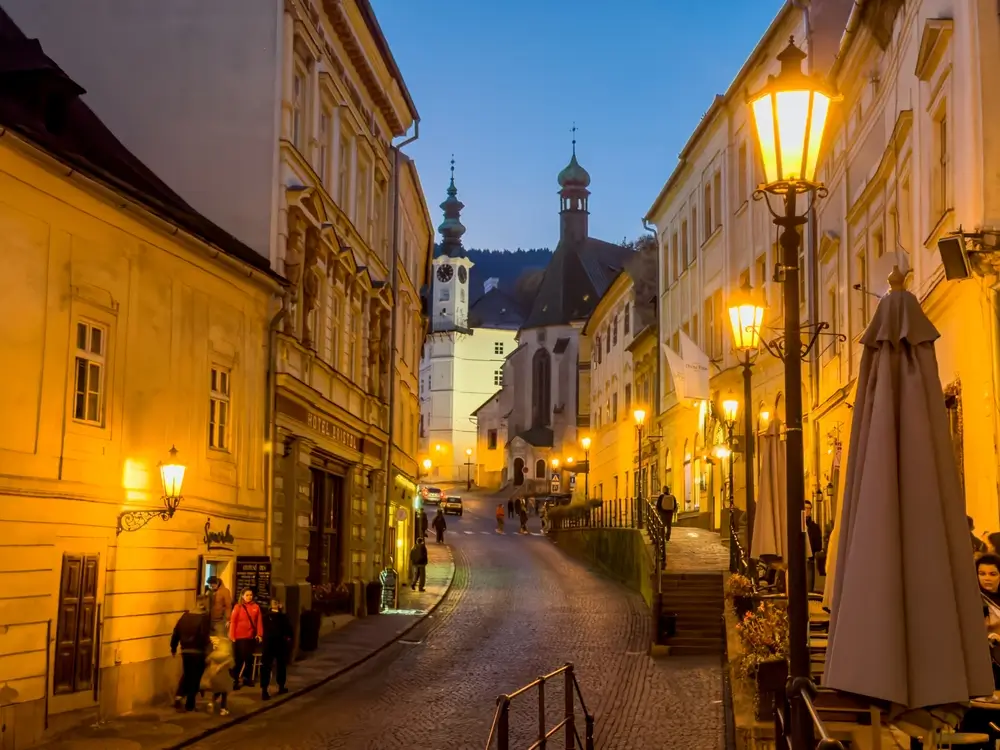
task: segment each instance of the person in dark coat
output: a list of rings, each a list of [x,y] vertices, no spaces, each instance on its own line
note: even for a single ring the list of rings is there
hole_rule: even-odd
[[[205,668],[206,653],[209,649],[211,626],[208,611],[208,603],[204,597],[199,597],[194,611],[189,611],[182,614],[175,626],[171,637],[170,648],[172,656],[176,656],[177,651],[180,646],[183,668],[183,674],[181,680],[181,689],[185,702],[185,711],[194,711],[197,695],[200,690],[201,678]]]
[[[272,597],[269,611],[264,616],[264,635],[261,665],[261,680],[262,700],[269,700],[270,696],[268,689],[273,666],[276,667],[276,680],[279,695],[287,693],[286,682],[286,673],[287,663],[294,635],[291,623],[286,613],[282,610],[280,601]]]
[[[823,548],[823,536],[821,528],[811,515],[812,503],[807,499],[804,505],[806,521],[807,547],[807,591],[812,592],[815,586],[815,580],[817,572],[823,573],[823,564],[825,560],[825,554]]]
[[[514,515],[515,503],[513,498],[509,498],[507,506],[507,516],[512,518]]]
[[[439,544],[443,543],[444,539],[444,535],[447,525],[442,509],[439,508],[433,522],[432,521],[436,534],[436,542]]]
[[[669,541],[671,537],[673,520],[677,510],[677,503],[676,498],[672,494],[669,487],[665,487],[658,498],[657,503],[657,510],[664,527],[666,540]]]
[[[416,519],[416,537],[426,537],[428,526],[428,518],[424,508],[422,506]]]
[[[419,536],[410,552],[411,572],[411,590],[415,589],[419,582],[419,591],[425,591],[426,569],[428,561],[428,552],[422,536]]]
[[[526,509],[523,504],[519,509],[519,514],[520,528],[519,533],[524,534],[528,534],[527,521],[528,523],[528,514]]]

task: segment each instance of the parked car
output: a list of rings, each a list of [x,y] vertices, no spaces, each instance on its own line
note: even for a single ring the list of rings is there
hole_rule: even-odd
[[[422,486],[420,493],[422,501],[425,505],[428,504],[439,505],[442,499],[443,494],[440,488],[426,486]]]
[[[447,496],[441,501],[440,506],[444,514],[455,514],[461,516],[463,515],[463,505],[462,498],[458,496]]]

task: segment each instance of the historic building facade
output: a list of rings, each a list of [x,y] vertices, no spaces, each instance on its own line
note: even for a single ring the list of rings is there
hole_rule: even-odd
[[[479,406],[502,386],[502,368],[507,356],[514,350],[516,332],[523,319],[519,306],[492,278],[487,281],[485,293],[470,305],[470,271],[473,265],[461,243],[465,230],[460,214],[464,204],[457,198],[453,164],[451,178],[442,207],[444,218],[439,228],[442,243],[433,263],[429,300],[431,325],[421,362],[420,381],[421,396],[420,441],[422,454],[432,461],[428,482],[464,482],[478,471],[478,466],[489,461],[489,456],[481,454],[477,433],[476,413]]]
[[[506,480],[518,488],[528,480],[559,479],[559,489],[566,492],[572,472],[565,472],[564,458],[581,456],[581,428],[589,430],[589,424],[579,425],[580,374],[579,359],[581,330],[604,293],[632,255],[631,248],[589,237],[589,174],[577,161],[574,139],[571,162],[557,175],[560,189],[560,239],[530,309],[517,334],[517,347],[507,358],[503,368],[500,408],[507,423],[507,443],[505,447]],[[559,469],[552,475],[552,459],[560,460]]]
[[[936,350],[955,454],[961,471],[967,509],[980,533],[1000,529],[998,501],[997,332],[998,310],[994,271],[986,273],[990,283],[946,281],[937,242],[957,229],[975,233],[1000,226],[1000,186],[992,168],[1000,147],[1000,130],[992,114],[1000,110],[997,82],[1000,53],[1000,23],[992,3],[925,2],[872,2],[867,14],[853,13],[831,77],[844,97],[829,126],[829,143],[820,173],[831,194],[818,203],[817,290],[821,317],[847,336],[848,342],[827,348],[819,355],[815,411],[821,476],[839,492],[844,476],[839,456],[847,456],[854,388],[862,354],[857,339],[869,321],[893,264],[908,274],[908,284],[941,335]]]
[[[17,51],[0,97],[0,229],[4,275],[0,281],[1,335],[8,365],[0,400],[5,425],[0,444],[0,576],[6,591],[0,603],[0,669],[3,747],[27,747],[38,739],[52,714],[94,708],[103,720],[173,694],[181,665],[170,657],[169,638],[180,613],[192,607],[208,576],[219,575],[235,586],[239,568],[255,564],[266,553],[267,519],[264,439],[267,407],[267,330],[282,286],[265,259],[198,214],[120,144],[79,98],[82,89],[33,48],[0,10],[0,47]],[[168,496],[159,476],[161,463],[184,466],[180,497]],[[18,96],[20,74],[32,82],[31,96]]]
[[[314,587],[350,587],[354,612],[362,612],[361,584],[373,580],[394,552],[385,552],[409,516],[402,504],[416,480],[412,375],[425,330],[415,291],[423,287],[431,253],[429,216],[414,195],[413,167],[391,142],[412,132],[419,117],[368,0],[322,3],[317,0],[223,0],[210,4],[186,2],[134,6],[105,3],[83,6],[13,0],[9,10],[32,33],[44,35],[119,137],[203,212],[252,248],[290,282],[281,315],[273,319],[270,351],[277,373],[272,385],[267,463],[270,514],[265,553],[272,559],[274,585],[297,624],[299,611],[311,607]]]
[[[680,154],[679,163],[645,216],[656,227],[660,247],[659,334],[661,349],[669,349],[684,361],[685,336],[709,362],[709,391],[695,399],[677,390],[678,374],[663,360],[660,404],[650,429],[663,436],[658,445],[659,479],[679,500],[678,522],[718,529],[728,535],[728,468],[717,456],[726,439],[720,402],[732,393],[741,401],[736,434],[743,433],[742,375],[733,348],[727,309],[732,294],[746,283],[767,302],[764,337],[773,336],[783,320],[780,285],[773,280],[777,254],[775,229],[765,203],[753,200],[753,192],[762,177],[744,94],[762,88],[769,74],[777,72],[776,56],[792,35],[806,48],[815,71],[829,70],[851,5],[850,0],[827,0],[812,3],[808,18],[791,2],[785,4],[724,95],[717,95]],[[762,352],[755,361],[753,372],[753,424],[762,426],[770,418],[784,419],[782,363]],[[800,256],[804,269],[802,279],[803,321],[816,322],[815,293],[809,279],[816,275],[815,261],[807,240]],[[815,427],[806,420],[807,488],[812,492],[822,481],[817,465]],[[733,494],[737,508],[745,508],[744,468],[736,454]],[[803,395],[806,406],[814,402],[810,392]],[[812,381],[806,372],[807,390]]]

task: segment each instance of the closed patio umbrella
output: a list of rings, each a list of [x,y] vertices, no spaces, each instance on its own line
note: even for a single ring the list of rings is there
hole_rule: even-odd
[[[982,605],[968,539],[968,530],[933,344],[939,335],[922,310],[916,297],[903,288],[903,276],[896,268],[890,276],[890,292],[883,297],[861,340],[863,347],[853,418],[844,495],[841,507],[824,686],[915,709],[966,702],[973,697],[992,694],[993,682]]]
[[[787,550],[786,537],[787,533],[786,524],[787,511],[785,485],[785,445],[781,438],[781,422],[775,418],[760,439],[760,463],[758,497],[753,529],[751,559],[761,559],[770,556],[784,559]]]

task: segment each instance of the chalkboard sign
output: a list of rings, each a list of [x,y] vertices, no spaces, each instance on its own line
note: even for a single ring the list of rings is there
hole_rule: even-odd
[[[249,589],[254,592],[255,600],[262,609],[269,610],[271,595],[271,562],[268,556],[238,556],[235,563],[234,598],[238,601],[244,589]]]
[[[380,575],[382,587],[382,610],[391,610],[396,608],[397,586],[398,575],[394,568],[390,566],[383,570]]]

